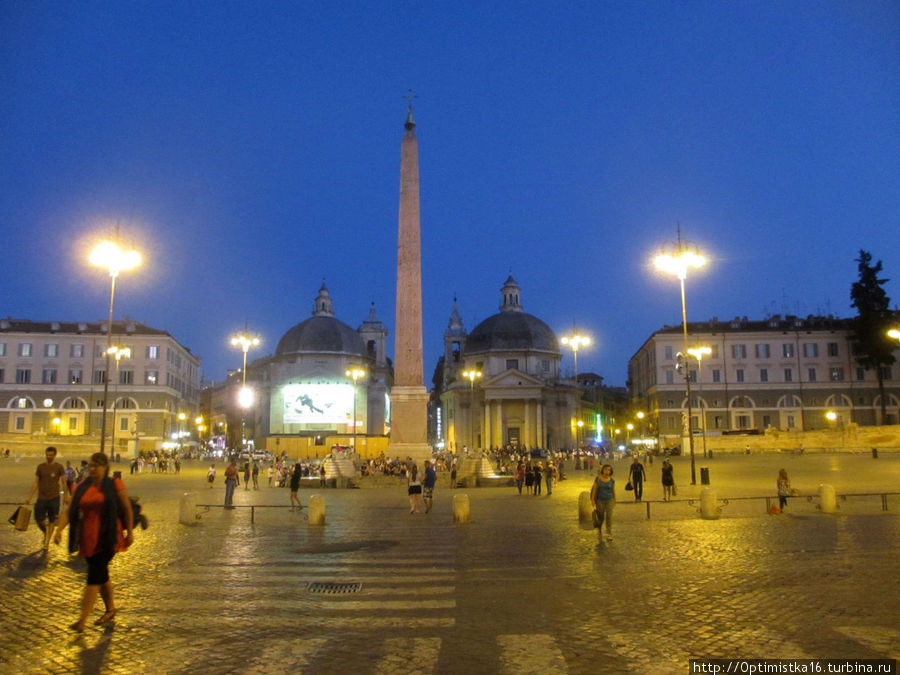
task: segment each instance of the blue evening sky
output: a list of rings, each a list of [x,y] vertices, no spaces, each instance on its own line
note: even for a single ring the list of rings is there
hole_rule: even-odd
[[[412,87],[420,153],[426,382],[430,383],[455,295],[467,329],[498,310],[501,286],[510,271],[521,285],[524,307],[561,334],[574,324],[595,337],[595,346],[579,353],[579,371],[594,370],[613,385],[624,385],[628,359],[655,329],[681,321],[677,280],[661,278],[647,266],[652,254],[674,238],[677,226],[713,258],[707,270],[688,279],[688,319],[762,318],[769,313],[853,315],[848,300],[860,247],[883,261],[887,278],[900,276],[900,4],[892,1],[488,2],[42,2],[7,0],[0,4],[0,220],[3,234],[0,316],[37,320],[98,321],[106,316],[109,278],[86,263],[87,246],[114,224],[146,254],[145,266],[120,278],[115,312],[166,330],[203,359],[205,378],[219,380],[241,361],[227,337],[246,323],[265,338],[257,355],[270,354],[287,329],[308,317],[323,277],[331,291],[338,317],[356,328],[372,302],[393,336],[399,164],[407,90]],[[886,287],[896,303],[900,290],[895,280]]]

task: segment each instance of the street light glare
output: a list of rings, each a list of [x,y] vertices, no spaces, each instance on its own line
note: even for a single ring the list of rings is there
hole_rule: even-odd
[[[105,240],[97,245],[91,252],[89,258],[90,264],[108,269],[111,276],[117,276],[119,272],[132,269],[141,264],[141,255],[135,249],[123,250],[116,242]]]
[[[661,271],[676,275],[680,278],[685,278],[688,268],[698,268],[703,267],[706,263],[706,258],[701,254],[691,251],[684,250],[676,255],[668,253],[662,253],[656,256],[654,260],[655,267]]]
[[[254,391],[250,388],[245,386],[240,389],[238,393],[238,404],[243,408],[248,408],[253,405],[255,398]]]
[[[889,337],[895,339],[900,340],[900,329],[891,329],[887,331],[888,338]]]

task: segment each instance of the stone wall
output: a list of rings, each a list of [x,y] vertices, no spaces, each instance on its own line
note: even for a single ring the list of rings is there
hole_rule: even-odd
[[[710,435],[706,437],[706,448],[711,451],[721,453],[738,453],[745,452],[747,447],[753,452],[799,451],[801,447],[807,452],[869,452],[873,447],[881,451],[900,451],[900,425],[880,426],[860,426],[856,424],[849,424],[842,428],[805,431],[784,431],[771,428],[761,435]],[[703,450],[703,440],[701,435],[696,435],[694,446],[695,455]],[[684,452],[688,452],[687,438],[683,441]]]

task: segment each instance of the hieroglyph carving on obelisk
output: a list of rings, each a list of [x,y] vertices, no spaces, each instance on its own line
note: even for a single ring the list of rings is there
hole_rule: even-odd
[[[394,382],[391,392],[391,425],[389,453],[402,459],[412,456],[422,470],[424,459],[431,457],[431,449],[427,442],[427,408],[428,394],[424,385],[423,350],[420,222],[418,149],[414,123],[410,104],[401,147],[401,155],[395,341]]]

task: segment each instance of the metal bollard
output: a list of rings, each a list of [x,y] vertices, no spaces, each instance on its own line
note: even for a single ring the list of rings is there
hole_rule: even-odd
[[[586,491],[579,494],[578,503],[578,514],[580,523],[592,523],[592,516],[593,506],[590,500],[590,493]]]
[[[325,501],[323,497],[319,495],[311,495],[308,500],[308,524],[311,526],[320,526],[325,524]]]
[[[197,501],[197,494],[192,492],[186,492],[181,496],[179,504],[179,523],[188,525],[197,523],[196,507]]]
[[[455,494],[452,502],[453,510],[453,519],[454,523],[466,523],[470,521],[470,504],[468,495],[464,494]]]
[[[835,490],[833,486],[825,484],[820,484],[819,487],[820,509],[823,513],[834,513],[837,507]]]
[[[700,496],[700,508],[701,518],[706,519],[718,519],[720,515],[720,508],[717,502],[717,492],[711,488],[702,488]]]

